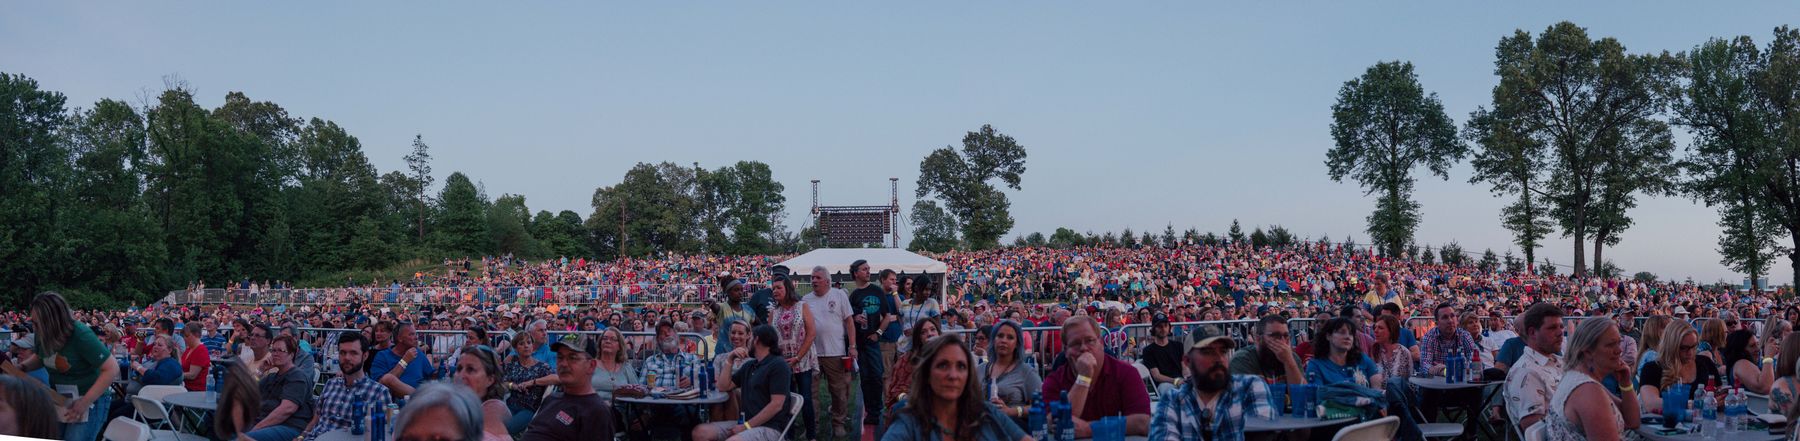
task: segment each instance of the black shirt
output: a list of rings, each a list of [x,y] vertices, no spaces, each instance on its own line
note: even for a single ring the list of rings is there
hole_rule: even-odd
[[[888,310],[884,303],[888,303],[887,295],[877,283],[871,283],[851,293],[850,299],[853,309],[852,313],[865,315],[866,324],[857,326],[856,333],[859,348],[868,345],[878,345],[878,343],[870,340],[869,335],[879,333],[882,329],[881,322]]]
[[[740,399],[742,403],[740,409],[746,420],[762,411],[772,400],[774,396],[786,396],[790,391],[791,369],[783,357],[771,354],[761,359],[747,363],[733,373],[732,381],[741,388]],[[787,425],[789,403],[771,419],[762,423],[759,427],[768,427],[779,431]]]
[[[1141,361],[1146,368],[1156,370],[1165,377],[1176,378],[1181,377],[1181,346],[1176,342],[1172,340],[1167,345],[1158,345],[1153,342],[1146,346],[1142,351]]]
[[[1696,386],[1690,389],[1689,399],[1693,398],[1691,393],[1702,389],[1708,384],[1709,380],[1714,380],[1719,378],[1718,368],[1709,357],[1695,357],[1696,363],[1696,375],[1694,381],[1690,384]],[[1661,385],[1661,379],[1663,375],[1663,369],[1659,362],[1646,363],[1640,372],[1639,384],[1643,386],[1659,386],[1659,392],[1665,390]]]
[[[520,438],[521,441],[555,441],[608,440],[613,439],[614,433],[612,411],[609,405],[596,394],[573,396],[558,393],[543,403]]]

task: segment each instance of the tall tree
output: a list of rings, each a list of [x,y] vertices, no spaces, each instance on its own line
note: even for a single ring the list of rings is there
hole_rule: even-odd
[[[544,257],[547,253],[543,250],[539,241],[531,233],[529,228],[531,224],[531,215],[524,196],[505,194],[495,200],[487,211],[487,230],[492,242],[492,250],[498,254],[508,254],[524,258]]]
[[[435,216],[434,234],[439,247],[454,256],[478,256],[485,255],[492,251],[486,214],[488,202],[481,195],[474,182],[461,172],[453,172],[447,179],[438,199],[441,207]]]
[[[78,287],[100,293],[112,294],[114,300],[148,301],[163,294],[159,291],[170,287],[166,269],[167,254],[159,226],[151,217],[141,198],[142,168],[146,159],[146,137],[143,117],[127,104],[113,100],[101,100],[92,109],[76,111],[69,120],[66,136],[69,151],[75,156],[67,202],[57,215],[57,223],[62,229],[51,262],[59,270],[54,278],[66,287]]]
[[[972,249],[987,249],[997,247],[999,238],[1012,228],[1014,221],[1009,213],[1010,203],[1006,195],[988,181],[997,179],[1013,190],[1019,190],[1022,177],[1026,170],[1026,150],[1011,137],[998,132],[990,125],[984,125],[977,131],[968,132],[963,139],[961,153],[949,146],[934,151],[921,162],[916,195],[919,199],[936,195],[950,214],[956,218],[964,240]]]
[[[1791,145],[1782,145],[1784,137],[1791,144],[1792,135],[1782,133],[1783,101],[1789,104],[1784,116],[1800,115],[1800,109],[1793,109],[1795,88],[1767,82],[1785,75],[1789,82],[1800,81],[1800,53],[1795,53],[1796,32],[1785,27],[1776,31],[1777,37],[1766,52],[1760,51],[1748,35],[1728,40],[1714,38],[1687,53],[1682,97],[1674,105],[1675,123],[1688,128],[1693,137],[1686,160],[1681,165],[1690,178],[1682,188],[1694,198],[1718,209],[1722,231],[1718,246],[1722,263],[1757,280],[1767,273],[1778,255],[1788,253],[1800,269],[1800,255],[1791,254],[1800,244],[1799,238],[1793,247],[1782,247],[1776,239],[1800,233],[1792,219],[1793,181],[1800,174],[1792,170],[1797,161]],[[1790,129],[1797,126],[1790,121],[1785,126]]]
[[[1528,135],[1520,117],[1480,108],[1472,113],[1463,134],[1477,146],[1470,164],[1474,171],[1470,184],[1485,182],[1490,184],[1490,192],[1498,196],[1515,196],[1515,201],[1501,209],[1501,225],[1513,233],[1513,242],[1522,248],[1525,262],[1535,261],[1535,251],[1556,225],[1549,219],[1549,203],[1545,200],[1543,179],[1538,172],[1545,167],[1546,147],[1538,139]]]
[[[68,121],[65,106],[66,98],[60,93],[40,89],[36,81],[22,75],[0,73],[0,262],[5,262],[6,271],[0,271],[0,290],[9,305],[21,306],[33,295],[47,287],[53,276],[50,255],[56,239],[55,213],[65,184],[69,176],[67,150],[59,146],[59,132]]]
[[[1658,140],[1667,136],[1667,129],[1651,119],[1661,111],[1672,88],[1671,75],[1678,62],[1668,55],[1630,55],[1622,44],[1612,38],[1590,39],[1586,30],[1566,21],[1550,26],[1534,40],[1530,34],[1522,30],[1500,40],[1496,50],[1496,73],[1501,80],[1493,90],[1493,111],[1512,125],[1505,128],[1550,148],[1543,195],[1551,202],[1550,214],[1573,241],[1575,276],[1586,276],[1586,241],[1597,236],[1602,243],[1617,240],[1611,236],[1628,224],[1624,211],[1630,207],[1629,199],[1641,190],[1631,180],[1655,181],[1649,171],[1666,170],[1669,155],[1640,153],[1665,151],[1673,146]]]
[[[914,228],[907,249],[915,251],[927,251],[941,253],[954,249],[958,243],[957,226],[953,217],[931,200],[920,200],[915,202],[910,215],[910,221]]]
[[[602,255],[640,257],[660,252],[691,252],[700,249],[699,224],[695,219],[697,211],[697,179],[693,169],[665,162],[660,164],[639,163],[627,172],[623,180],[614,186],[597,189],[592,202],[595,211],[586,220],[597,252]]]
[[[1327,153],[1328,174],[1336,182],[1349,177],[1359,182],[1366,194],[1379,194],[1376,211],[1368,217],[1368,231],[1386,256],[1397,255],[1401,247],[1410,242],[1419,221],[1418,204],[1409,198],[1414,185],[1413,169],[1423,166],[1433,174],[1448,180],[1448,168],[1465,156],[1469,148],[1458,139],[1455,125],[1445,113],[1435,93],[1427,93],[1420,83],[1410,62],[1383,62],[1369,68],[1363,75],[1344,84],[1333,107],[1332,135],[1336,146]]]
[[[1237,219],[1233,219],[1232,223],[1228,230],[1226,237],[1233,245],[1239,244],[1245,241],[1247,237],[1241,228]]]
[[[403,158],[408,167],[409,188],[416,214],[414,222],[417,232],[416,239],[420,241],[424,240],[427,213],[430,203],[428,191],[434,183],[434,179],[430,162],[432,158],[429,152],[429,147],[422,139],[422,134],[416,134],[412,144],[412,151]]]

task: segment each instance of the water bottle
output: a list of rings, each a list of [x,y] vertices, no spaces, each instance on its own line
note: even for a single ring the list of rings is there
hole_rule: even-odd
[[[385,441],[393,438],[394,431],[395,427],[392,426],[392,422],[396,419],[404,399],[398,403],[390,403],[387,408],[383,418],[385,431],[382,434],[382,439],[376,441]]]
[[[1732,435],[1742,430],[1742,400],[1735,389],[1727,389],[1725,397],[1724,409],[1725,413],[1724,429],[1723,433],[1727,435]]]
[[[386,413],[381,409],[378,408],[370,410],[371,428],[369,435],[371,441],[385,441],[387,434],[387,429],[388,421]]]
[[[1720,424],[1718,412],[1718,403],[1710,389],[1694,399],[1700,403],[1698,403],[1701,419],[1700,431],[1703,437],[1707,437],[1716,436],[1720,431]]]
[[[1067,395],[1067,390],[1062,393],[1062,399],[1058,404],[1056,420],[1058,433],[1057,438],[1060,441],[1076,441],[1075,428],[1072,415],[1072,406],[1068,400]]]
[[[364,435],[366,430],[364,418],[367,407],[366,403],[360,399],[353,401],[352,410],[352,423],[351,434],[358,436]]]
[[[1034,393],[1033,396],[1027,419],[1027,427],[1030,431],[1030,435],[1033,439],[1044,440],[1048,440],[1048,431],[1045,426],[1046,422],[1045,411],[1041,402],[1041,394]]]
[[[1736,396],[1735,403],[1736,403],[1734,424],[1736,425],[1735,430],[1738,432],[1745,432],[1750,430],[1750,413],[1748,409],[1748,398],[1741,387],[1734,387],[1732,393]]]

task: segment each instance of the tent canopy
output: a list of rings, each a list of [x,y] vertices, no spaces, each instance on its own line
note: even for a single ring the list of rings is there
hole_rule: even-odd
[[[942,262],[901,249],[887,248],[821,248],[784,261],[779,264],[788,267],[793,274],[809,274],[815,266],[822,266],[834,274],[849,274],[849,264],[858,259],[868,260],[872,273],[886,269],[891,269],[897,272],[911,274],[942,274],[947,272],[947,265]]]

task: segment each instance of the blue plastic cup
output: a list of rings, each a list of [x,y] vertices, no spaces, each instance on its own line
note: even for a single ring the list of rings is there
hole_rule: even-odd
[[[1274,383],[1269,385],[1269,403],[1272,411],[1272,415],[1277,416],[1281,415],[1286,412],[1285,405],[1289,387],[1286,383]]]

